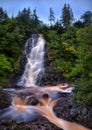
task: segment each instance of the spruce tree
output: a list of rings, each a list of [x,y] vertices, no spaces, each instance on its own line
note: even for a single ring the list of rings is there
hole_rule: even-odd
[[[8,18],[8,16],[6,12],[6,10],[5,12],[1,6],[0,8],[0,22],[6,20],[4,19]]]
[[[55,23],[55,19],[54,12],[52,8],[50,8],[50,13],[49,17],[50,25],[52,26],[53,23]]]
[[[64,28],[66,28],[70,25],[71,25],[73,20],[74,20],[72,9],[71,9],[69,4],[64,4],[64,6],[62,10],[61,23],[62,24]]]

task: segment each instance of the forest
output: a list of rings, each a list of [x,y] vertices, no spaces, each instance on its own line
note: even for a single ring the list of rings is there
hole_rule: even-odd
[[[11,82],[20,72],[21,64],[20,60],[24,58],[24,56],[22,50],[23,50],[24,44],[29,37],[33,34],[39,34],[37,33],[43,34],[47,44],[46,43],[48,54],[49,64],[56,70],[54,71],[61,73],[66,80],[70,83],[75,85],[76,87],[76,93],[74,98],[76,103],[80,104],[84,104],[88,106],[88,107],[92,107],[92,12],[88,11],[84,12],[84,14],[80,16],[80,20],[74,20],[74,15],[71,8],[69,4],[65,4],[63,8],[61,10],[60,19],[56,20],[54,15],[54,11],[51,7],[49,11],[49,13],[48,20],[50,24],[47,24],[40,20],[35,8],[32,12],[30,8],[25,8],[21,11],[19,11],[16,17],[11,16],[13,17],[10,18],[5,10],[4,11],[2,7],[0,7],[0,88],[2,88],[7,85],[11,84]]]

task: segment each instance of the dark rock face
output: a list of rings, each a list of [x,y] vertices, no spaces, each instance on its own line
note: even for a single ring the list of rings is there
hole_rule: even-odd
[[[47,67],[45,73],[43,76],[41,81],[41,85],[54,85],[65,82],[65,81],[62,75],[59,73],[55,71],[50,71]]]
[[[10,104],[10,100],[11,100],[9,96],[6,92],[1,89],[0,90],[0,109],[2,109],[8,107]]]
[[[18,124],[14,121],[10,120],[6,121],[4,120],[0,121],[0,130],[61,130],[63,129],[59,128],[53,124],[51,123],[46,119],[42,117],[38,117],[40,118],[36,120],[31,122],[20,123]]]
[[[59,118],[62,118],[69,121],[75,122],[84,126],[92,129],[92,108],[88,108],[87,106],[83,105],[79,105],[75,104],[73,98],[71,97],[75,94],[73,93],[71,94],[70,94],[66,96],[61,98],[61,99],[58,103],[54,109],[54,111]]]
[[[55,85],[60,83],[64,83],[67,82],[65,78],[63,77],[62,73],[56,71],[55,67],[52,65],[52,61],[50,60],[48,55],[50,54],[46,53],[45,55],[44,66],[45,64],[44,68],[45,66],[45,71],[43,76],[41,80],[41,84],[39,85]]]

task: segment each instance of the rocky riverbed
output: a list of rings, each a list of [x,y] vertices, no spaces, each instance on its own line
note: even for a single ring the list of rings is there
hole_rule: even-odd
[[[61,99],[54,108],[54,111],[56,115],[60,118],[62,118],[66,120],[78,123],[83,125],[91,129],[92,129],[92,109],[82,105],[83,106],[79,106],[74,103],[72,96],[74,93],[71,94],[63,95]],[[51,123],[46,119],[40,116],[38,118],[33,121],[22,123],[16,123],[16,122],[9,119],[10,120],[4,120],[6,119],[0,120],[0,130],[23,130],[21,129],[26,130],[63,130],[59,128],[58,127]],[[10,99],[8,95],[1,89],[0,92],[0,109],[2,109],[8,107],[10,104]]]

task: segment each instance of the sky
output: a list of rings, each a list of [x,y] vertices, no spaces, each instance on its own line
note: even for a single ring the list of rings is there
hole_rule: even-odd
[[[6,11],[11,18],[11,16],[15,16],[17,15],[19,10],[22,11],[24,8],[28,8],[26,9],[30,8],[31,12],[35,9],[36,9],[37,15],[41,21],[45,22],[46,23],[47,23],[49,18],[50,13],[49,9],[50,11],[50,8],[52,8],[55,14],[54,17],[55,15],[56,21],[58,18],[59,20],[62,13],[62,8],[63,8],[65,3],[70,5],[71,8],[73,12],[75,20],[81,19],[80,18],[80,16],[84,14],[87,11],[91,11],[92,13],[92,0],[0,0],[0,7],[2,7],[5,11],[6,9]]]

